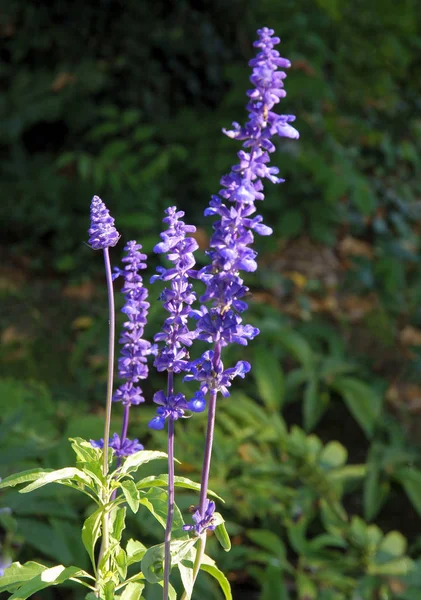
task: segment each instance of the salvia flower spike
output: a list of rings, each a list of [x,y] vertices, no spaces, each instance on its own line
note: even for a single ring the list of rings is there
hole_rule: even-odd
[[[263,181],[268,178],[273,184],[284,181],[278,177],[278,168],[269,166],[270,154],[276,149],[272,140],[276,137],[299,138],[299,133],[289,124],[296,119],[291,115],[279,115],[272,110],[286,94],[283,82],[287,74],[278,68],[288,68],[291,62],[281,57],[275,47],[280,41],[272,29],[264,28],[258,30],[258,39],[253,45],[259,52],[249,63],[253,70],[250,80],[254,87],[248,91],[248,120],[244,127],[234,122],[231,130],[223,130],[228,137],[243,141],[243,149],[238,152],[239,162],[221,180],[222,188],[218,195],[213,195],[205,216],[217,216],[208,254],[211,263],[198,272],[198,278],[204,282],[206,289],[200,300],[211,303],[211,308],[204,306],[190,314],[197,320],[197,338],[214,344],[214,352],[207,352],[198,360],[192,363],[186,379],[198,379],[202,393],[209,391],[208,423],[202,471],[200,501],[193,528],[198,532],[200,528],[199,523],[206,520],[209,503],[207,494],[212,448],[217,393],[227,396],[231,380],[236,376],[244,377],[251,365],[242,360],[232,369],[224,370],[221,360],[221,349],[232,342],[245,345],[259,333],[257,328],[243,323],[242,314],[247,308],[247,303],[244,299],[249,291],[242,280],[241,271],[254,272],[257,267],[257,252],[250,247],[254,240],[254,234],[271,235],[272,229],[262,223],[262,217],[256,214],[255,202],[264,200]],[[204,554],[205,537],[202,536],[195,563],[194,579],[200,567],[200,557]]]
[[[91,225],[88,231],[89,237],[89,245],[95,250],[104,250],[105,248],[114,247],[117,243],[120,237],[114,225],[114,220],[111,216],[105,204],[96,194],[92,199],[90,210]]]

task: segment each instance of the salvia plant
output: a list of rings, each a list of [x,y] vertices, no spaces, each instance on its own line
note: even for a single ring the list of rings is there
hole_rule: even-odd
[[[141,274],[146,267],[146,257],[137,241],[129,241],[124,248],[123,266],[111,268],[110,251],[121,239],[104,201],[95,195],[92,200],[89,246],[103,253],[109,304],[109,349],[104,436],[99,440],[71,439],[77,465],[56,470],[32,470],[8,476],[0,487],[25,485],[21,492],[26,493],[51,483],[68,486],[88,496],[95,507],[82,526],[82,540],[92,564],[92,572],[73,566],[46,566],[36,562],[14,563],[4,571],[0,589],[12,592],[12,598],[23,600],[42,589],[70,580],[88,588],[87,598],[140,599],[147,583],[162,585],[164,600],[177,597],[170,580],[172,568],[178,568],[183,586],[182,600],[190,600],[199,569],[206,571],[217,579],[226,598],[231,598],[230,586],[226,578],[206,552],[206,538],[213,532],[225,550],[229,550],[230,543],[222,515],[216,511],[216,504],[221,498],[208,489],[218,396],[228,397],[235,377],[244,378],[252,366],[243,360],[225,368],[222,351],[230,344],[246,345],[258,335],[258,329],[243,320],[249,292],[241,274],[257,270],[256,252],[252,247],[255,235],[270,235],[272,231],[256,213],[256,202],[264,199],[263,180],[279,183],[278,168],[268,165],[276,137],[298,138],[298,133],[290,124],[296,117],[276,114],[273,109],[285,95],[283,80],[290,63],[273,48],[280,41],[270,28],[258,29],[257,56],[250,61],[252,90],[248,91],[248,120],[244,126],[234,123],[232,129],[223,131],[228,137],[242,142],[238,163],[221,180],[222,189],[211,200],[205,216],[215,217],[206,266],[196,270],[194,253],[199,247],[194,237],[195,227],[183,222],[184,213],[175,207],[167,208],[163,221],[166,228],[153,251],[165,255],[167,267],[158,267],[150,282],[161,281],[165,287],[159,297],[168,316],[151,343],[143,337],[149,308],[148,293]],[[151,429],[167,431],[167,453],[145,449],[138,439],[128,438],[130,410],[144,402],[141,382],[148,377],[148,359],[158,371],[167,373],[166,388],[155,392],[156,416],[148,423]],[[200,484],[175,474],[174,446],[177,421],[206,410],[208,416]],[[122,541],[127,508],[136,513],[140,508],[149,510],[165,530],[163,543],[148,548],[139,540]],[[113,283],[116,278],[123,278],[124,314],[126,318],[119,341],[118,388],[113,388],[115,336],[115,317]],[[176,486],[198,491],[198,501],[186,523],[175,501]],[[156,460],[167,460],[168,474],[142,477],[137,474],[143,464]],[[124,408],[121,432],[110,434],[112,403],[121,402]],[[176,389],[182,381],[194,382],[198,387],[190,399]],[[200,357],[192,359],[192,347],[197,339],[210,345]],[[197,299],[195,288],[204,290]]]

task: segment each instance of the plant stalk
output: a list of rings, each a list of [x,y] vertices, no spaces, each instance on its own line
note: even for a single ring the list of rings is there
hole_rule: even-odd
[[[104,428],[103,467],[104,478],[108,475],[109,467],[108,463],[109,459],[109,447],[110,427],[112,406],[113,384],[114,362],[115,330],[115,311],[113,287],[112,274],[108,247],[103,249],[108,296],[109,318],[108,359],[108,374],[107,381],[106,410]],[[108,511],[104,511],[102,522],[103,531],[102,532],[102,542],[98,562],[98,567],[103,555],[107,552],[109,545],[109,518]],[[104,491],[104,495],[102,499],[105,505],[109,500],[108,491]]]
[[[168,506],[167,519],[166,523],[164,553],[164,571],[163,594],[163,600],[168,600],[169,594],[169,583],[171,567],[171,556],[170,549],[174,510],[174,490],[175,486],[174,481],[174,420],[170,418],[168,420]],[[174,386],[173,379],[174,375],[172,371],[168,371],[168,385],[167,394],[168,396],[172,395]]]

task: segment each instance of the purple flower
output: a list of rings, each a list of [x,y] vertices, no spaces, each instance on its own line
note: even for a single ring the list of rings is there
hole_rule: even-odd
[[[185,416],[185,411],[189,410],[192,412],[201,412],[206,408],[206,403],[203,395],[197,392],[191,401],[187,401],[184,394],[180,393],[167,395],[162,390],[155,393],[153,400],[158,405],[157,414],[149,423],[149,427],[152,429],[160,430],[164,428],[166,419],[177,420]]]
[[[139,451],[144,449],[144,447],[137,439],[131,440],[128,438],[121,440],[119,435],[115,432],[109,442],[109,447],[113,449],[117,457],[126,457]],[[101,437],[101,439],[97,441],[91,439],[90,442],[93,447],[102,449],[104,445],[104,441]]]
[[[211,389],[218,391],[226,398],[230,395],[228,389],[231,385],[233,379],[238,376],[244,378],[246,373],[250,371],[251,367],[249,363],[245,361],[241,361],[237,362],[236,366],[225,370],[221,361],[214,367],[214,351],[206,351],[201,357],[190,364],[190,373],[184,377],[184,381],[188,381],[195,380],[200,382],[200,390],[202,395],[207,393]]]
[[[180,220],[185,214],[181,211],[177,211],[175,207],[170,207],[165,211],[167,216],[162,221],[168,225],[167,230],[160,235],[162,241],[153,249],[157,253],[165,253],[173,266],[169,268],[157,267],[157,274],[151,278],[151,282],[158,280],[171,281],[171,286],[164,289],[160,297],[166,310],[169,314],[160,332],[154,337],[154,342],[164,342],[164,346],[159,350],[154,363],[158,371],[171,371],[176,373],[185,369],[188,357],[187,347],[191,345],[196,334],[188,329],[188,319],[195,296],[192,286],[189,282],[189,277],[194,273],[192,270],[195,264],[193,253],[199,246],[193,237],[186,237],[186,234],[195,232],[196,228],[186,224]]]
[[[279,68],[289,68],[290,62],[282,57],[274,47],[280,41],[269,28],[258,29],[259,39],[253,44],[260,51],[249,63],[253,70],[250,80],[254,88],[248,91],[248,120],[244,127],[235,122],[232,129],[223,131],[228,137],[243,141],[243,149],[238,152],[239,163],[234,166],[229,174],[223,176],[221,180],[222,188],[217,196],[212,196],[209,208],[205,210],[205,215],[219,217],[215,223],[209,251],[210,264],[198,272],[198,277],[206,284],[206,292],[200,297],[201,302],[212,302],[214,308],[209,310],[203,309],[193,315],[197,320],[197,334],[199,339],[224,345],[232,342],[245,344],[258,333],[257,329],[242,324],[242,319],[239,314],[248,307],[243,298],[249,293],[241,276],[241,271],[252,272],[257,268],[257,252],[250,247],[254,240],[254,234],[271,235],[272,229],[262,223],[262,217],[256,214],[255,201],[264,199],[263,190],[263,180],[268,179],[275,184],[281,182],[277,167],[269,167],[269,155],[276,149],[271,138],[280,137],[298,138],[300,134],[289,124],[296,118],[290,115],[278,115],[272,109],[285,95],[283,80],[286,76]]]
[[[99,250],[115,246],[119,240],[120,236],[114,225],[114,219],[110,216],[109,212],[104,203],[98,196],[93,196],[91,203],[90,211],[91,221],[91,225],[88,231],[89,236],[89,244],[94,250]]]
[[[123,259],[124,269],[115,268],[113,276],[114,280],[120,276],[124,276],[124,284],[122,290],[126,300],[122,312],[128,317],[123,326],[124,330],[119,341],[123,345],[118,363],[119,376],[126,381],[117,389],[113,397],[113,401],[121,401],[124,406],[137,405],[144,401],[142,390],[137,384],[141,379],[145,379],[148,374],[147,357],[153,350],[150,343],[143,338],[144,329],[147,319],[148,310],[150,305],[147,301],[148,291],[143,285],[143,281],[139,271],[146,268],[146,256],[140,252],[142,246],[134,241],[129,241],[125,248],[126,255]]]
[[[214,523],[214,519],[215,503],[206,498],[205,504],[205,508],[203,518],[201,514],[198,507],[196,509],[192,516],[195,523],[194,525],[183,525],[183,530],[188,531],[195,531],[197,535],[201,535],[207,530],[213,530],[217,527]]]

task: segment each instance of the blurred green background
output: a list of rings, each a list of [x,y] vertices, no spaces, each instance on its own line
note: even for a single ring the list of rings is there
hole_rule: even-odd
[[[246,119],[245,102],[256,28],[269,25],[282,37],[281,54],[292,61],[280,112],[296,114],[300,140],[282,140],[273,159],[287,183],[267,187],[262,213],[275,232],[271,239],[257,240],[261,269],[247,281],[253,293],[249,318],[263,333],[249,348],[229,350],[225,363],[244,357],[252,361],[252,374],[228,401],[221,401],[211,486],[227,500],[223,509],[234,544],[230,555],[210,547],[234,587],[234,598],[322,600],[418,600],[421,596],[421,467],[419,437],[421,430],[421,60],[421,6],[419,0],[211,0],[125,0],[53,0],[47,4],[23,0],[0,2],[0,184],[1,188],[0,339],[0,475],[37,465],[56,467],[70,462],[68,436],[97,437],[101,435],[106,363],[106,302],[101,257],[86,246],[90,199],[95,192],[108,204],[124,240],[136,238],[149,254],[158,238],[164,207],[175,204],[186,212],[186,222],[197,224],[202,263],[210,226],[202,211],[235,160],[239,146],[222,135],[221,128]],[[2,560],[38,558],[82,565],[84,559],[77,526],[88,507],[66,490],[50,488],[27,497],[11,491],[0,495],[1,505],[13,511],[0,511]],[[184,462],[179,471],[194,479],[199,477],[204,416],[179,426],[176,455]],[[148,432],[146,424],[154,409],[149,404],[133,411],[131,433],[151,448],[163,448],[166,436]],[[146,515],[131,519],[131,533],[155,544],[160,535]],[[162,318],[154,289],[148,336],[159,328]],[[218,592],[204,576],[199,597],[218,598]],[[162,383],[154,373],[144,388],[148,398]],[[186,509],[196,498],[183,495],[179,504]],[[60,597],[79,598],[76,591],[66,587]],[[115,407],[114,428],[119,429],[121,407]],[[123,243],[113,251],[114,265],[120,260]],[[159,263],[152,255],[149,272]],[[56,590],[41,597],[59,597]]]

